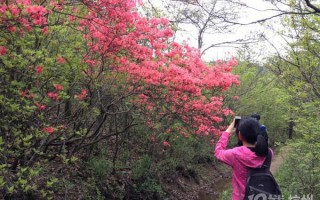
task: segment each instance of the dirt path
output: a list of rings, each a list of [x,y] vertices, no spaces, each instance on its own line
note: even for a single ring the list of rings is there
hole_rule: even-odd
[[[284,146],[284,148],[283,146],[279,152],[274,152],[274,157],[272,161],[270,171],[271,169],[272,174],[275,174],[283,163],[286,156],[288,154],[289,148],[288,146]]]

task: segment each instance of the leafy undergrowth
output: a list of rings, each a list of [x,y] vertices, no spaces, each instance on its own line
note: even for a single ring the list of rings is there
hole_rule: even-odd
[[[230,170],[221,164],[206,163],[204,164],[198,165],[196,170],[185,170],[180,172],[176,179],[172,179],[168,182],[163,184],[165,189],[170,195],[169,199],[194,199],[207,200],[216,199],[220,196],[221,190],[225,185],[225,184],[230,182],[231,178],[231,174]]]
[[[182,199],[194,200],[198,199],[205,200],[217,199],[220,195],[223,188],[225,188],[225,184],[230,182],[231,176],[230,170],[221,164],[212,162],[200,163],[191,167],[185,167],[179,166],[174,169],[167,171],[167,173],[160,173],[154,176],[151,171],[141,169],[148,168],[148,157],[141,160],[141,165],[132,169],[127,168],[119,169],[115,172],[112,172],[111,162],[101,159],[90,160],[86,163],[78,162],[74,162],[73,164],[63,165],[63,162],[57,161],[48,165],[44,165],[39,177],[34,183],[41,186],[38,193],[34,192],[24,196],[23,199],[53,199],[58,200],[67,198],[72,200],[81,199],[97,200],[110,199],[128,199],[132,200],[137,199],[161,199],[184,200]],[[21,197],[15,196],[7,196],[2,199],[21,199]]]

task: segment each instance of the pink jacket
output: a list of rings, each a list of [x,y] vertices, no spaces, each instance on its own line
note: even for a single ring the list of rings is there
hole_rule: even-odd
[[[265,157],[259,157],[247,147],[245,146],[236,147],[231,149],[226,149],[231,133],[223,132],[219,140],[216,145],[215,151],[214,153],[217,159],[232,167],[232,185],[233,191],[232,196],[232,200],[241,200],[244,198],[246,182],[248,175],[248,171],[247,167],[252,167],[254,168],[260,166],[264,163]]]

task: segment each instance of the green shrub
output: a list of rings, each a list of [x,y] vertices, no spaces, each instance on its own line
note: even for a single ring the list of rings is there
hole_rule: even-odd
[[[138,163],[134,166],[133,171],[133,178],[136,179],[141,179],[149,177],[151,174],[150,169],[152,162],[152,161],[150,157],[151,156],[145,155],[137,162]]]
[[[107,175],[111,173],[112,169],[112,162],[104,158],[100,158],[95,158],[90,160],[89,162],[89,166],[93,171],[95,175],[98,179],[105,178],[106,176]]]
[[[219,197],[219,200],[228,200],[232,199],[232,190],[230,187],[229,189],[222,191],[222,192]]]
[[[134,183],[132,187],[131,195],[144,199],[153,199],[157,197],[155,196],[159,196],[163,195],[163,192],[161,186],[154,176],[151,168],[152,162],[152,160],[150,156],[146,155],[144,155],[136,164],[133,169],[133,179]]]
[[[300,140],[290,145],[290,151],[286,158],[285,163],[281,166],[279,170],[276,174],[276,178],[278,181],[284,195],[287,197],[291,195],[297,195],[302,197],[304,195],[313,194],[314,197],[320,197],[320,184],[319,186],[320,178],[320,155],[319,144],[318,142],[312,143],[307,142],[304,140]]]

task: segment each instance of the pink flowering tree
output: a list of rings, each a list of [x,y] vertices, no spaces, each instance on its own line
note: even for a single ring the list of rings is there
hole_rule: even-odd
[[[230,73],[237,61],[233,59],[208,65],[201,60],[199,51],[186,45],[180,45],[171,41],[173,34],[166,19],[147,19],[139,15],[135,9],[138,2],[131,0],[101,0],[97,1],[85,0],[73,4],[62,0],[39,1],[33,0],[0,1],[0,108],[0,141],[2,157],[0,159],[0,188],[4,195],[11,194],[20,196],[30,191],[36,191],[42,181],[39,177],[40,169],[45,160],[67,163],[88,157],[94,147],[103,144],[112,144],[113,152],[112,160],[115,167],[121,137],[133,127],[142,125],[148,129],[150,142],[160,150],[171,147],[173,139],[177,137],[188,137],[207,136],[213,138],[219,134],[221,118],[233,114],[231,110],[222,109],[224,91],[234,84],[238,84],[238,78]],[[50,188],[54,179],[50,179],[46,187]],[[50,193],[36,194],[46,198]]]
[[[158,136],[173,131],[185,137],[190,134],[203,135],[219,135],[219,124],[224,116],[232,115],[232,111],[222,108],[223,94],[231,85],[238,84],[237,77],[229,73],[237,63],[235,59],[225,62],[217,62],[213,65],[207,65],[201,60],[199,50],[169,41],[174,32],[168,26],[168,20],[161,18],[148,20],[138,15],[133,9],[135,5],[134,1],[111,2],[106,0],[98,3],[89,3],[92,10],[87,17],[93,20],[82,20],[80,24],[87,28],[85,38],[90,39],[88,45],[93,57],[88,57],[88,63],[95,63],[91,71],[101,72],[101,68],[111,69],[115,73],[126,74],[127,83],[131,86],[126,89],[128,93],[134,94],[131,102],[140,109],[145,122],[154,133],[153,137],[162,142],[166,138]],[[93,61],[97,55],[106,61],[107,67]],[[117,24],[113,24],[113,16],[117,19]],[[108,25],[103,28],[99,26],[101,24]]]

